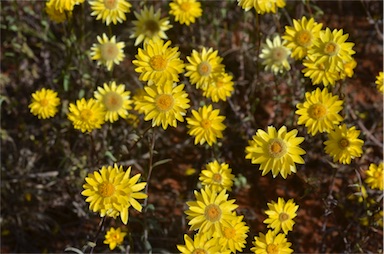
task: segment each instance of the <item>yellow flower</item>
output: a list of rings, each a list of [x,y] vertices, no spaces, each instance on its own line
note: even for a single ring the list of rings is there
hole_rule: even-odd
[[[146,43],[150,40],[161,39],[166,39],[169,37],[164,33],[172,27],[169,23],[168,17],[162,19],[160,18],[161,12],[159,8],[155,13],[153,6],[148,9],[145,5],[143,9],[140,13],[134,12],[134,14],[137,20],[133,21],[134,26],[133,33],[129,38],[136,38],[134,46],[138,45],[142,42]]]
[[[227,98],[231,96],[231,94],[234,90],[234,86],[233,88],[234,83],[232,80],[232,76],[224,72],[221,73],[213,77],[211,82],[208,85],[203,94],[206,97],[211,98],[213,102],[217,102],[220,100],[226,101]]]
[[[123,231],[122,233],[120,228],[114,229],[116,228],[111,227],[106,233],[104,242],[102,243],[110,245],[109,246],[110,250],[114,250],[115,249],[117,245],[121,245],[123,243],[124,239],[124,237],[128,234],[124,232]]]
[[[60,11],[57,9],[56,8],[54,4],[55,0],[51,0],[46,2],[46,7],[45,9],[48,16],[51,20],[57,23],[61,23],[63,22],[72,16],[72,11]]]
[[[74,6],[80,4],[84,2],[84,0],[50,0],[51,4],[52,4],[52,8],[54,8],[58,11],[60,12],[71,11],[73,10]]]
[[[285,26],[285,32],[282,38],[287,41],[284,45],[288,48],[292,50],[291,57],[297,60],[304,58],[307,54],[307,50],[311,48],[313,43],[314,39],[317,38],[322,27],[322,23],[318,24],[313,18],[308,19],[303,16],[301,20],[293,20],[293,27],[289,26]]]
[[[187,204],[189,208],[185,213],[187,214],[187,219],[191,221],[189,221],[188,225],[191,225],[190,230],[198,230],[201,232],[207,233],[212,235],[214,233],[218,234],[222,237],[222,226],[230,226],[230,222],[234,217],[233,212],[239,205],[234,204],[235,200],[228,200],[228,194],[226,194],[226,190],[223,190],[219,193],[214,191],[207,186],[199,192],[195,190],[194,193],[197,201],[188,201]]]
[[[157,85],[158,83],[162,84],[168,81],[178,82],[179,80],[178,75],[183,72],[184,66],[183,61],[179,58],[180,54],[178,47],[170,47],[171,41],[164,42],[163,40],[158,39],[156,40],[149,40],[148,43],[144,43],[144,49],[138,48],[138,54],[134,57],[137,59],[131,62],[136,66],[135,71],[140,74],[139,79],[143,81],[153,81]]]
[[[175,21],[180,23],[181,24],[186,24],[188,27],[191,23],[195,23],[195,19],[201,16],[202,14],[201,3],[195,0],[172,0],[174,1],[169,4],[170,9],[169,14],[175,16]]]
[[[55,116],[58,110],[57,111],[57,107],[60,103],[60,99],[57,96],[57,92],[54,91],[50,89],[41,88],[43,89],[39,90],[32,94],[32,101],[29,105],[30,111],[33,115],[38,116],[39,119],[46,119]]]
[[[177,249],[179,250],[181,254],[190,254],[195,253],[193,254],[214,253],[219,253],[220,249],[220,247],[218,244],[218,239],[216,238],[212,238],[206,233],[199,233],[194,236],[194,239],[192,239],[187,235],[185,233],[184,237],[185,245],[177,245]]]
[[[107,216],[115,218],[119,215],[123,223],[127,224],[129,215],[128,208],[131,206],[138,211],[141,212],[142,208],[141,204],[135,199],[143,199],[148,198],[146,194],[140,191],[144,189],[146,185],[146,182],[137,183],[141,175],[137,174],[131,178],[130,176],[131,170],[130,166],[125,173],[121,165],[119,168],[115,163],[114,167],[110,166],[106,167],[104,166],[98,171],[89,174],[85,179],[86,182],[83,186],[84,190],[81,194],[87,197],[85,201],[90,203],[90,209],[94,212],[100,212],[101,217]]]
[[[307,128],[308,133],[314,135],[318,132],[328,132],[334,129],[335,125],[337,125],[344,119],[338,114],[342,109],[343,100],[339,100],[337,95],[333,96],[325,87],[322,91],[318,87],[315,91],[311,92],[307,92],[305,95],[306,101],[297,105],[298,110],[295,113],[299,115],[298,122],[299,125],[305,124]]]
[[[168,125],[175,127],[177,127],[177,121],[183,122],[186,111],[191,105],[188,104],[190,100],[187,98],[188,94],[184,90],[184,84],[178,85],[171,82],[167,82],[162,86],[147,86],[144,88],[147,94],[144,97],[144,99],[141,103],[141,107],[145,114],[144,121],[152,120],[152,126],[158,126],[162,125],[163,129],[167,129]]]
[[[378,165],[372,163],[369,167],[369,170],[366,171],[366,177],[365,181],[370,188],[373,189],[383,190],[383,181],[384,183],[383,173],[384,169],[383,168],[383,164],[382,162]]]
[[[91,48],[91,56],[92,60],[98,60],[97,65],[105,65],[109,71],[113,70],[112,69],[114,64],[119,64],[123,60],[125,56],[123,50],[125,46],[125,42],[116,42],[116,36],[112,36],[110,40],[104,32],[102,36],[103,37],[97,36],[98,44],[94,44]]]
[[[377,86],[377,90],[383,93],[384,93],[383,84],[384,86],[384,79],[383,72],[379,72],[379,74],[380,75],[376,76],[376,80],[375,83]]]
[[[123,83],[117,86],[115,81],[109,83],[111,84],[104,83],[103,87],[98,87],[94,94],[94,96],[98,102],[99,101],[106,111],[105,117],[105,121],[113,122],[117,121],[119,116],[125,119],[128,115],[128,110],[132,109],[131,104],[134,102],[130,98],[130,91],[125,91],[125,87]]]
[[[220,63],[224,60],[219,56],[217,50],[213,51],[212,47],[207,50],[204,46],[201,53],[199,53],[195,50],[193,50],[191,56],[186,56],[189,63],[185,66],[187,71],[185,74],[186,77],[189,77],[191,83],[196,85],[197,89],[198,88],[206,89],[208,85],[212,82],[214,76],[219,74],[224,71],[224,65]]]
[[[264,233],[259,233],[259,237],[255,237],[255,241],[253,242],[254,246],[254,247],[251,248],[251,251],[257,254],[269,254],[273,253],[284,254],[289,254],[293,252],[293,250],[289,247],[292,245],[289,241],[288,243],[286,237],[283,233],[277,235],[269,229],[266,235],[262,234]]]
[[[290,50],[282,44],[280,36],[276,35],[272,41],[267,38],[266,43],[262,46],[261,53],[259,56],[263,60],[262,64],[265,65],[265,70],[271,70],[274,74],[281,73],[285,70],[290,70],[290,65],[288,61],[288,58],[290,54]]]
[[[91,11],[91,16],[96,16],[96,20],[102,20],[102,22],[106,22],[107,27],[111,22],[116,25],[118,21],[120,23],[121,23],[126,20],[126,16],[125,14],[130,12],[131,5],[128,1],[124,0],[90,0],[89,3],[91,7],[92,13]]]
[[[206,165],[206,169],[201,171],[199,179],[199,181],[201,181],[203,186],[206,186],[205,185],[209,187],[214,191],[219,192],[224,189],[231,191],[232,189],[234,176],[235,175],[231,174],[232,170],[227,163],[223,163],[219,164],[220,163],[216,160],[212,162],[211,162]]]
[[[324,142],[325,146],[325,152],[333,157],[333,161],[337,162],[344,164],[350,164],[352,159],[356,157],[360,157],[362,154],[362,147],[364,143],[363,140],[357,138],[359,137],[360,131],[355,129],[355,127],[350,127],[352,128],[347,129],[346,124],[341,125],[337,127],[332,131],[328,134],[328,140]]]
[[[309,77],[311,80],[313,85],[322,84],[325,86],[331,85],[335,85],[335,82],[340,79],[340,76],[338,72],[327,69],[323,63],[319,63],[316,58],[315,58],[311,56],[307,56],[303,61],[303,65],[306,67],[301,71],[303,72],[305,77]]]
[[[214,237],[217,237],[219,240],[219,246],[222,246],[220,254],[229,249],[231,253],[242,252],[242,249],[245,248],[246,240],[247,236],[247,232],[249,232],[249,227],[243,221],[243,216],[237,216],[234,212],[234,217],[227,226],[223,225],[222,228],[222,236],[217,235],[219,234],[214,234]]]
[[[294,203],[293,199],[291,199],[286,202],[283,198],[279,197],[277,203],[273,201],[267,204],[269,209],[265,212],[269,217],[262,222],[268,224],[268,228],[272,228],[276,234],[282,230],[287,236],[288,231],[292,231],[294,223],[293,219],[297,216],[296,212],[299,206]]]
[[[282,8],[286,5],[285,0],[236,0],[238,1],[238,5],[242,7],[245,11],[249,11],[251,8],[255,8],[256,12],[259,14],[263,14],[273,12],[271,13],[276,13],[276,7],[278,8]]]
[[[205,106],[199,108],[198,111],[192,109],[192,117],[186,119],[188,124],[186,128],[189,128],[188,134],[195,137],[194,145],[198,144],[203,145],[206,141],[211,147],[212,144],[217,142],[217,138],[222,138],[223,136],[222,131],[227,127],[222,123],[226,117],[218,115],[220,113],[219,109],[213,110],[212,105],[207,106],[203,105]]]
[[[308,55],[310,55],[316,59],[315,62],[319,64],[324,64],[326,70],[339,72],[343,70],[344,66],[343,63],[348,62],[352,60],[352,55],[356,52],[352,48],[355,44],[351,42],[345,42],[348,38],[349,34],[344,34],[342,29],[339,30],[335,29],[331,32],[332,31],[328,28],[325,30],[320,31],[319,36],[316,40],[314,40],[312,48],[308,50]]]
[[[296,137],[298,131],[295,129],[291,131],[287,132],[287,128],[284,126],[277,131],[275,127],[269,125],[268,129],[268,133],[260,129],[256,133],[253,137],[253,140],[249,141],[249,146],[246,147],[246,159],[251,159],[252,164],[260,164],[260,170],[263,170],[262,175],[266,175],[271,169],[273,177],[275,177],[280,173],[284,179],[293,172],[296,173],[296,167],[295,163],[304,164],[304,160],[300,155],[305,154],[305,151],[298,145],[304,141],[304,137]]]
[[[357,66],[357,62],[352,58],[352,60],[343,63],[344,66],[342,71],[340,73],[340,79],[345,79],[347,77],[351,78],[353,76],[355,67]]]
[[[88,101],[83,98],[80,100],[76,100],[76,104],[70,103],[69,108],[68,118],[73,124],[75,129],[79,129],[83,132],[90,132],[94,129],[101,128],[101,126],[104,122],[105,116],[105,112],[103,106],[98,102],[91,98]]]

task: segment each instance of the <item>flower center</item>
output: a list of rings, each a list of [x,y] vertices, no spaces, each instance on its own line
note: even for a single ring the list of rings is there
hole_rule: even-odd
[[[201,76],[208,76],[211,72],[212,68],[210,64],[206,61],[204,61],[200,63],[197,68],[198,71]]]
[[[149,63],[154,70],[157,71],[162,71],[166,68],[168,63],[166,59],[163,56],[159,55],[155,55],[157,56],[153,56],[150,60]]]
[[[112,10],[112,9],[116,9],[118,1],[119,0],[104,0],[104,4],[106,8]]]
[[[191,4],[187,2],[184,2],[180,4],[180,9],[185,12],[188,12],[190,10],[191,6]]]
[[[218,183],[221,183],[222,182],[222,178],[221,174],[217,173],[215,173],[212,178],[213,180],[214,181]]]
[[[289,219],[289,215],[287,213],[283,212],[279,214],[279,219],[282,223],[283,222]]]
[[[201,127],[205,129],[209,129],[211,125],[211,121],[207,119],[203,119],[201,122]]]
[[[269,142],[268,149],[269,155],[274,158],[279,158],[285,155],[287,150],[286,145],[283,140],[279,139],[273,139]]]
[[[45,99],[41,99],[40,101],[40,105],[43,107],[44,107],[48,106],[49,102],[48,100],[44,98]]]
[[[203,249],[199,248],[195,249],[192,253],[193,254],[207,254],[207,251]]]
[[[344,149],[348,147],[349,146],[349,142],[348,139],[344,138],[342,138],[339,142],[339,147],[342,149]]]
[[[114,60],[117,56],[119,52],[119,50],[115,43],[110,42],[106,42],[100,46],[101,56],[103,60],[109,61]]]
[[[323,104],[317,103],[319,104],[312,105],[309,109],[309,114],[311,117],[312,118],[317,120],[321,119],[325,117],[327,113],[327,109]]]
[[[157,33],[160,29],[158,22],[157,22],[154,20],[147,20],[145,23],[145,29],[148,35],[152,36]]]
[[[279,252],[279,250],[278,245],[272,244],[268,244],[266,250],[268,254],[278,254]]]
[[[216,222],[216,221],[220,220],[222,212],[219,206],[215,204],[210,204],[205,208],[205,212],[204,214],[206,219],[212,222]]]
[[[80,118],[84,121],[88,121],[92,118],[93,112],[89,109],[83,109],[80,113]]]
[[[99,193],[103,198],[110,197],[114,194],[115,190],[115,188],[113,184],[108,182],[104,182],[100,184],[98,188],[99,189]]]
[[[155,104],[158,110],[163,111],[168,111],[173,107],[174,103],[174,99],[172,95],[168,94],[160,94],[162,95],[158,95],[155,100]]]
[[[302,30],[297,33],[295,37],[296,37],[296,40],[299,45],[305,47],[309,47],[311,45],[312,39],[312,35],[309,31],[305,30]]]
[[[282,61],[286,60],[287,56],[286,50],[282,47],[277,47],[272,49],[272,59],[276,62],[284,62]]]
[[[338,53],[339,49],[339,48],[338,44],[337,44],[333,42],[328,42],[324,47],[324,53],[328,54],[330,56],[336,55]]]
[[[381,181],[382,181],[383,175],[383,171],[376,171],[373,175],[373,177],[380,180]]]
[[[118,111],[121,107],[123,103],[123,101],[122,96],[115,92],[110,92],[106,94],[105,93],[103,100],[103,102],[108,111]]]
[[[236,230],[233,228],[224,228],[223,233],[225,238],[230,239],[234,239],[236,236]]]

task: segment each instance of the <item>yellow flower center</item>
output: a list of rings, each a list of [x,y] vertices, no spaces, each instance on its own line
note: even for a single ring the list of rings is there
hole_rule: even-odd
[[[295,37],[297,44],[304,47],[309,47],[312,43],[312,33],[307,30],[303,30],[298,32],[297,33]]]
[[[206,61],[204,61],[200,63],[197,68],[198,72],[201,76],[208,76],[211,72],[212,68],[210,64]]]
[[[221,183],[222,179],[222,178],[221,174],[217,173],[215,173],[212,178],[213,180],[214,181],[218,183]]]
[[[279,214],[279,219],[282,223],[283,222],[289,219],[289,215],[287,213],[283,212]]]
[[[103,102],[108,111],[117,111],[122,107],[123,101],[122,96],[115,92],[110,92],[106,94],[105,93],[103,100]]]
[[[44,107],[48,106],[49,102],[48,100],[44,98],[45,99],[41,99],[40,101],[40,105],[43,107]]]
[[[191,8],[191,4],[188,2],[184,2],[180,4],[180,9],[185,12],[188,12],[190,9]]]
[[[162,71],[166,69],[168,63],[167,59],[160,55],[157,55],[152,57],[151,58],[149,62],[149,63],[154,70],[157,71]]]
[[[104,4],[106,8],[112,10],[112,9],[116,9],[118,1],[119,0],[104,0]]]
[[[234,239],[236,236],[236,230],[233,228],[224,228],[223,233],[225,238],[230,239]]]
[[[339,142],[339,147],[342,149],[346,149],[349,145],[349,140],[345,138],[342,138]]]
[[[278,245],[272,244],[268,244],[266,250],[268,254],[278,254],[279,252],[279,250]]]
[[[205,208],[205,212],[204,214],[206,219],[210,221],[211,222],[215,222],[219,220],[220,220],[222,212],[219,206],[215,204],[210,204]]]
[[[159,23],[154,20],[147,20],[145,23],[145,33],[146,31],[147,35],[152,36],[157,33],[160,29]]]
[[[199,248],[195,249],[192,253],[193,254],[207,254],[207,251],[203,249]]]
[[[103,44],[100,47],[101,54],[101,58],[106,61],[110,61],[115,60],[118,55],[119,51],[119,50],[116,44],[111,42],[107,42]]]
[[[83,121],[89,121],[92,117],[93,113],[92,110],[88,109],[83,109],[80,113],[80,117],[82,120]]]
[[[211,125],[211,121],[207,119],[203,119],[201,122],[201,127],[205,129],[209,129]]]
[[[158,95],[155,100],[155,104],[158,110],[163,111],[168,111],[173,108],[174,103],[174,99],[172,95],[168,94],[160,94],[162,95]]]
[[[339,50],[339,47],[337,43],[331,42],[329,42],[325,44],[324,49],[324,53],[329,55],[332,56],[337,54]]]
[[[99,193],[103,198],[110,197],[114,194],[115,190],[115,188],[113,184],[108,182],[103,182],[98,186],[99,192]]]
[[[268,149],[269,155],[273,158],[279,158],[285,155],[287,151],[286,145],[283,140],[279,139],[273,139],[269,142]]]
[[[309,114],[311,118],[318,120],[324,118],[327,114],[327,109],[323,104],[319,103],[318,104],[312,105],[309,109]]]
[[[272,56],[273,61],[281,63],[282,62],[287,59],[287,55],[286,50],[282,47],[275,47],[277,48],[273,48],[271,54],[271,58]]]

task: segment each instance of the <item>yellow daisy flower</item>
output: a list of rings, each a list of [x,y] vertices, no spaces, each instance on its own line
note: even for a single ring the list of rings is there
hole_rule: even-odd
[[[306,67],[301,71],[303,72],[305,77],[309,77],[311,80],[313,85],[322,84],[325,86],[331,85],[335,85],[335,82],[340,79],[340,77],[339,73],[335,71],[331,71],[325,67],[324,63],[319,63],[316,58],[315,58],[311,56],[307,56],[303,61],[303,65]]]
[[[346,62],[343,63],[343,69],[340,73],[340,79],[345,79],[347,77],[351,78],[353,76],[355,67],[357,66],[357,62],[352,58],[350,61]]]
[[[103,87],[98,87],[94,94],[94,96],[98,102],[99,101],[106,111],[105,117],[105,121],[114,122],[118,120],[119,116],[125,119],[128,115],[128,110],[132,109],[131,105],[133,102],[130,98],[130,91],[125,91],[125,85],[121,84],[117,86],[115,81],[109,83],[111,84],[104,83]]]
[[[298,131],[295,129],[291,131],[287,132],[287,128],[284,126],[277,131],[275,127],[269,125],[268,132],[259,129],[253,137],[246,149],[246,159],[251,159],[252,164],[260,164],[260,170],[263,170],[262,175],[266,175],[271,169],[273,177],[275,177],[280,173],[284,179],[293,172],[296,173],[296,167],[295,163],[304,164],[304,160],[300,155],[305,154],[305,151],[298,145],[304,141],[304,137],[296,137]]]
[[[201,232],[207,233],[212,235],[214,233],[218,234],[222,237],[222,226],[230,226],[230,222],[234,217],[233,212],[239,205],[234,204],[235,200],[228,200],[228,194],[226,194],[226,190],[223,190],[219,193],[214,191],[207,186],[199,192],[195,190],[194,193],[197,201],[188,201],[187,204],[189,208],[185,213],[187,214],[187,219],[189,220],[190,230],[198,230]]]
[[[269,209],[265,212],[269,217],[262,222],[268,224],[268,228],[272,228],[276,234],[282,230],[287,236],[288,231],[292,231],[294,223],[293,219],[297,216],[296,212],[297,212],[299,206],[294,203],[293,199],[291,199],[286,202],[283,198],[279,197],[277,203],[273,201],[267,204]]]
[[[166,39],[168,38],[165,32],[173,27],[169,23],[168,17],[160,19],[161,12],[159,8],[155,13],[153,6],[149,6],[149,10],[145,5],[143,9],[140,13],[136,12],[133,12],[137,20],[133,21],[134,26],[133,33],[129,38],[136,38],[134,45],[137,46],[142,42],[146,43],[150,40],[161,39]]]
[[[302,17],[302,19],[298,20],[293,19],[293,27],[289,26],[285,26],[285,32],[281,39],[287,40],[284,45],[292,51],[291,57],[297,60],[304,58],[307,54],[307,50],[312,47],[313,42],[315,38],[317,38],[322,27],[322,23],[318,24],[313,18],[307,19],[306,17]]]
[[[198,111],[192,109],[192,117],[186,119],[188,124],[187,127],[189,129],[188,134],[195,137],[194,145],[198,144],[203,145],[206,141],[210,147],[212,144],[217,142],[217,138],[223,138],[222,132],[226,127],[223,123],[225,116],[219,116],[220,110],[218,109],[213,110],[212,105],[207,106],[203,105],[205,106],[199,108]]]
[[[39,90],[32,94],[32,100],[30,104],[29,105],[30,111],[33,115],[38,116],[39,119],[46,119],[55,116],[58,110],[57,111],[57,107],[60,103],[60,99],[57,96],[57,92],[54,91],[50,89],[41,88],[43,89]]]
[[[90,203],[90,209],[94,212],[100,212],[101,217],[107,216],[115,218],[119,215],[123,223],[127,224],[129,215],[128,208],[131,206],[138,211],[141,212],[143,206],[135,199],[143,199],[148,198],[146,194],[140,191],[144,189],[146,185],[146,182],[137,183],[141,175],[142,174],[137,174],[131,178],[130,176],[131,170],[131,166],[125,172],[121,165],[119,168],[116,163],[114,166],[103,167],[98,171],[89,174],[85,179],[86,182],[83,186],[84,190],[81,194],[87,197],[85,201]]]
[[[67,16],[69,19],[72,15],[72,11],[59,11],[55,6],[55,1],[53,0],[51,0],[46,2],[46,6],[45,10],[51,20],[57,23],[61,23],[67,20]]]
[[[223,163],[219,164],[220,163],[216,160],[212,162],[211,162],[206,165],[206,169],[201,171],[199,179],[204,187],[205,185],[209,187],[214,191],[219,192],[226,188],[227,192],[232,190],[234,176],[235,175],[231,174],[232,170],[227,163]]]
[[[102,22],[105,22],[107,26],[110,25],[111,22],[116,25],[118,21],[120,23],[121,23],[126,20],[126,16],[125,14],[130,12],[131,5],[128,1],[124,0],[90,0],[89,3],[91,7],[92,13],[91,11],[91,16],[96,16],[96,20],[102,20]]]
[[[383,189],[384,180],[383,175],[384,171],[383,166],[383,162],[382,162],[378,165],[371,163],[369,167],[369,170],[366,171],[366,176],[365,183],[372,189],[377,189],[382,191]]]
[[[200,254],[207,253],[219,253],[220,251],[220,247],[218,244],[218,239],[216,238],[212,238],[206,233],[199,233],[194,235],[194,239],[191,239],[186,233],[184,236],[185,245],[177,245],[177,249],[179,250],[181,254],[188,254],[197,253],[195,254],[202,253]]]
[[[289,254],[293,252],[293,250],[289,247],[292,245],[289,241],[288,243],[285,235],[281,233],[276,235],[273,231],[269,230],[265,236],[263,233],[259,233],[259,237],[254,237],[255,241],[253,243],[254,247],[251,248],[251,251],[257,254],[269,254],[273,253],[284,254]]]
[[[94,129],[101,128],[101,125],[104,124],[105,118],[105,112],[103,107],[100,103],[93,99],[86,100],[83,98],[80,100],[76,100],[76,104],[70,103],[69,108],[68,118],[73,124],[75,129],[79,129],[83,132],[90,132]]]
[[[242,7],[245,11],[249,11],[252,8],[254,8],[258,14],[272,13],[276,13],[277,8],[282,8],[286,6],[285,0],[238,0],[238,5]]]
[[[265,70],[271,71],[275,74],[281,73],[285,70],[290,70],[290,65],[288,59],[290,54],[290,50],[282,44],[280,36],[276,35],[272,41],[267,38],[266,43],[262,45],[261,54],[258,56],[263,60],[262,64],[265,65]]]
[[[203,95],[208,98],[211,98],[213,102],[217,102],[220,100],[226,101],[228,97],[230,97],[233,91],[234,91],[234,86],[233,88],[234,83],[232,80],[232,76],[224,72],[222,72],[212,78],[212,82],[208,83],[208,85],[206,89],[204,89]]]
[[[178,82],[179,80],[178,75],[183,72],[184,66],[183,61],[179,58],[180,54],[178,47],[170,47],[171,41],[164,42],[164,41],[159,39],[155,40],[149,40],[148,43],[144,43],[144,49],[138,48],[138,54],[134,57],[137,59],[131,62],[136,66],[135,71],[140,74],[139,79],[143,81],[147,81],[151,80],[157,85],[158,83],[162,84],[168,81]]]
[[[357,139],[361,132],[354,127],[347,129],[346,124],[342,125],[337,127],[332,131],[328,135],[328,140],[324,142],[325,146],[325,152],[333,157],[333,161],[337,162],[344,164],[351,164],[351,159],[362,156],[362,147],[364,143],[362,139]]]
[[[384,93],[384,88],[383,90],[384,82],[384,77],[383,72],[379,72],[379,74],[380,75],[376,76],[376,80],[375,83],[377,86],[377,90],[383,93]]]
[[[202,14],[201,3],[195,0],[172,0],[174,1],[169,4],[170,9],[169,14],[175,16],[175,21],[180,23],[181,24],[186,24],[188,27],[191,23],[195,23],[195,19],[201,16]]]
[[[116,42],[116,36],[114,36],[109,39],[105,33],[101,36],[103,37],[97,36],[98,44],[94,44],[91,48],[91,56],[92,60],[97,60],[97,65],[105,65],[109,71],[113,70],[112,69],[114,64],[119,64],[123,60],[125,56],[123,50],[125,46],[125,42]]]
[[[297,104],[298,109],[295,113],[299,116],[298,120],[298,124],[301,125],[305,124],[307,128],[308,133],[314,135],[318,133],[327,132],[334,129],[335,125],[337,125],[344,119],[338,114],[342,109],[343,100],[339,100],[339,98],[337,95],[333,96],[325,87],[322,91],[318,88],[312,92],[308,92],[305,94],[306,102]]]
[[[242,252],[242,249],[246,247],[245,245],[246,243],[247,233],[249,232],[249,228],[243,220],[243,216],[237,216],[234,212],[234,218],[230,221],[230,225],[227,226],[223,225],[222,228],[222,236],[217,235],[219,234],[214,234],[214,237],[217,237],[219,240],[219,245],[223,247],[221,247],[221,253],[229,249],[231,253]]]
[[[190,106],[189,104],[188,94],[184,90],[184,84],[178,85],[171,82],[167,82],[162,86],[147,86],[144,88],[147,94],[144,97],[144,101],[141,102],[142,109],[145,113],[144,121],[152,120],[152,126],[162,126],[164,130],[167,129],[168,125],[175,127],[177,127],[177,121],[183,122],[186,111]]]
[[[74,9],[74,6],[80,4],[84,2],[84,0],[50,0],[51,4],[52,4],[52,8],[54,8],[58,11],[60,12],[71,11]]]
[[[345,42],[348,38],[349,34],[344,34],[342,29],[339,30],[335,29],[332,31],[328,28],[325,30],[320,31],[319,36],[316,40],[314,40],[312,48],[308,50],[308,55],[313,56],[318,64],[324,64],[326,69],[332,71],[330,72],[336,71],[340,72],[344,69],[343,63],[348,62],[352,60],[352,56],[355,52],[352,48],[355,44],[351,42]]]
[[[213,48],[209,48],[208,51],[204,46],[200,54],[195,50],[193,50],[191,56],[186,56],[189,63],[185,66],[187,71],[185,74],[186,77],[189,77],[191,84],[195,84],[197,88],[206,89],[208,85],[212,82],[213,77],[223,72],[224,70],[224,65],[220,63],[224,60],[219,56],[217,50],[213,51]]]
[[[109,245],[110,250],[114,250],[116,247],[117,246],[122,244],[124,240],[124,237],[128,234],[124,232],[121,232],[121,229],[119,228],[116,229],[112,227],[106,232],[105,237],[105,239],[103,243]]]

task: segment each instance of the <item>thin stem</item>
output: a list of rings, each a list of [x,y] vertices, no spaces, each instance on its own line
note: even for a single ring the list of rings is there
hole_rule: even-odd
[[[106,216],[102,217],[102,218],[99,224],[97,233],[96,233],[93,243],[95,244],[91,247],[90,254],[92,254],[93,253],[95,246],[96,248],[97,240],[102,230],[104,223],[106,219]]]
[[[146,128],[137,141],[135,141],[135,142],[129,149],[129,151],[133,149],[137,144],[138,142],[142,140],[144,136],[152,127],[153,126],[150,126]]]

